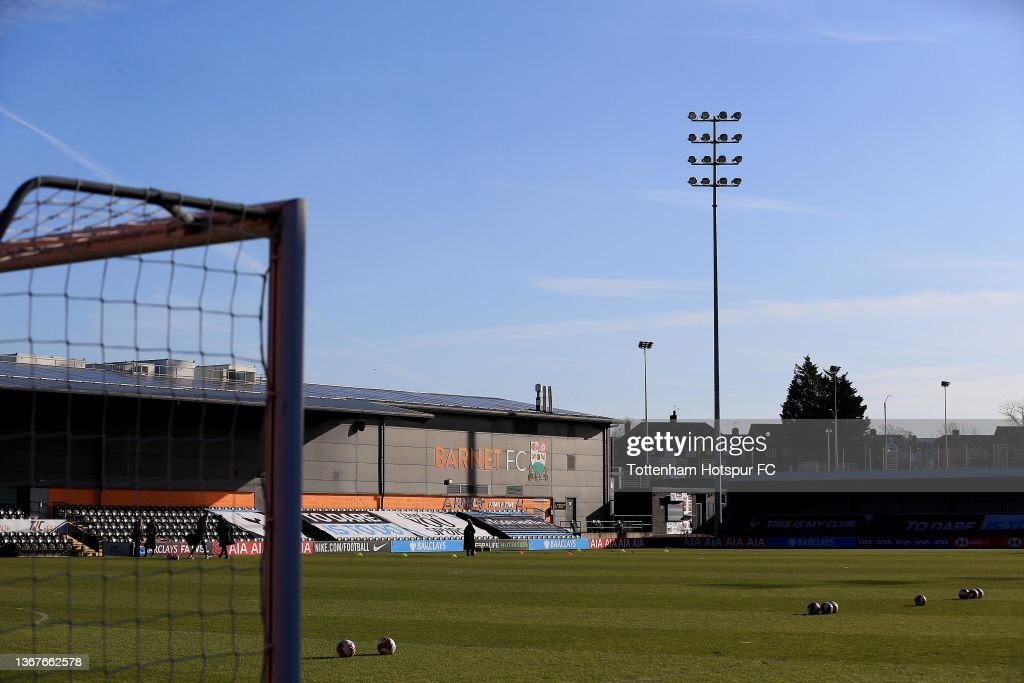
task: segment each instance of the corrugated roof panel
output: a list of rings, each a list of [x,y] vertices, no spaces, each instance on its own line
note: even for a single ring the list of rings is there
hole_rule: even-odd
[[[265,383],[243,384],[206,379],[176,378],[148,375],[135,375],[103,368],[58,367],[0,361],[0,385],[15,388],[127,396],[145,396],[177,399],[262,404],[264,400]],[[358,404],[361,412],[381,414],[386,410],[388,414],[421,417],[429,415],[414,409],[430,407],[532,414],[539,418],[549,415],[597,420],[606,418],[585,413],[556,409],[549,413],[537,413],[533,404],[500,398],[312,384],[303,384],[307,407],[328,410],[355,410]],[[352,403],[343,404],[330,402],[340,400]]]

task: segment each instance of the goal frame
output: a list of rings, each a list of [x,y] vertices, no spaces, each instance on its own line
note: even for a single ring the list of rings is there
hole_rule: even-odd
[[[263,629],[263,681],[298,682],[300,675],[301,618],[301,508],[303,409],[303,341],[305,277],[306,203],[301,199],[251,205],[233,203],[147,188],[140,188],[53,176],[38,176],[19,186],[0,215],[0,273],[253,239],[268,239],[268,300],[267,337],[264,361],[267,373],[263,431],[264,496],[266,528],[261,577]],[[3,240],[25,199],[35,191],[66,191],[135,200],[163,208],[170,217]],[[183,207],[200,213],[185,213]]]

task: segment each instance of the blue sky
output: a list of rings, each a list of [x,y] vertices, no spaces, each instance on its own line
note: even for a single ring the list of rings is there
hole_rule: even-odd
[[[1013,2],[553,2],[208,3],[27,0],[0,4],[0,189],[41,173],[86,177],[251,203],[302,196],[309,202],[307,380],[325,383],[489,395],[532,401],[534,383],[551,384],[557,406],[618,417],[643,414],[643,368],[638,339],[655,341],[648,356],[650,417],[712,415],[711,214],[708,192],[687,187],[687,156],[705,149],[688,144],[688,110],[743,111],[739,125],[742,187],[721,192],[719,214],[723,417],[776,417],[795,364],[807,353],[821,366],[842,365],[878,419],[887,393],[890,417],[942,417],[941,379],[950,380],[949,415],[993,419],[1000,401],[1024,397],[1024,240],[1020,161],[1024,156],[1024,6]]]

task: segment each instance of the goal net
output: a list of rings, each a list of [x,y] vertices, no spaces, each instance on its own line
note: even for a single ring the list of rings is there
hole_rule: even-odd
[[[254,205],[236,204],[160,191],[42,176],[20,185],[0,216],[0,549],[0,563],[0,674],[90,671],[94,677],[144,680],[167,678],[297,680],[299,673],[299,572],[302,412],[302,350],[305,208],[302,200]]]

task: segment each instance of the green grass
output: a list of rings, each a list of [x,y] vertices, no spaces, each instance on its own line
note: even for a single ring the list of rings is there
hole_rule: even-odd
[[[407,681],[499,680],[602,681],[1024,681],[1024,553],[1008,551],[958,551],[700,550],[558,553],[485,553],[475,558],[445,555],[326,555],[304,557],[303,681]],[[261,666],[257,559],[190,561],[58,558],[0,560],[0,652],[74,652],[91,654],[92,671],[74,680],[256,680]],[[833,616],[804,616],[805,605],[810,601],[837,600],[841,613]],[[356,641],[360,656],[344,661],[333,655],[336,642],[343,637]],[[375,655],[374,642],[385,633],[396,639],[399,651],[392,658]],[[955,596],[960,586],[983,586],[987,596],[983,600],[961,601]],[[928,606],[916,609],[911,601],[919,591],[929,596]]]

